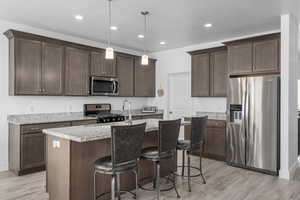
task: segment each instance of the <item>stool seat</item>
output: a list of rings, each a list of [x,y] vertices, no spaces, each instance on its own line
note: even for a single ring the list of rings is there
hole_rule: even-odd
[[[144,149],[143,148],[141,158],[144,159],[151,160],[155,161],[161,159],[165,159],[172,158],[174,154],[173,152],[161,152],[159,155],[159,151],[157,147],[149,147]]]
[[[132,170],[138,166],[136,165],[138,165],[136,161],[131,161],[119,164],[113,168],[111,158],[111,156],[107,156],[107,157],[100,158],[95,161],[94,163],[94,167],[98,172],[109,173],[118,173],[126,171]]]
[[[191,140],[179,140],[177,144],[177,149],[182,150],[187,150],[191,148]]]
[[[195,151],[197,150],[198,151],[202,149],[203,147],[203,141],[199,141],[201,142],[198,144],[193,144],[193,147],[191,144],[191,140],[179,140],[177,143],[177,150]]]

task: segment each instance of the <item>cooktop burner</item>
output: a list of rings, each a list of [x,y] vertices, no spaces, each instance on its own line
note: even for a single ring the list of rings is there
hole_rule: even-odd
[[[125,121],[125,116],[120,114],[111,113],[111,105],[109,104],[85,104],[84,107],[84,114],[87,116],[96,116],[97,118],[97,123],[107,123],[112,122]]]

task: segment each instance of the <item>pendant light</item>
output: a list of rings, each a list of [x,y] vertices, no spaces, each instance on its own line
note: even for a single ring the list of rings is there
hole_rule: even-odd
[[[148,55],[146,53],[146,46],[147,30],[147,16],[149,13],[148,11],[144,11],[140,13],[144,16],[144,54],[142,56],[141,61],[141,65],[148,65],[149,61]]]
[[[111,46],[111,1],[113,0],[108,0],[108,16],[109,14],[108,19],[108,42],[107,40],[108,45],[106,49],[105,55],[105,59],[114,59],[114,51],[112,47]]]

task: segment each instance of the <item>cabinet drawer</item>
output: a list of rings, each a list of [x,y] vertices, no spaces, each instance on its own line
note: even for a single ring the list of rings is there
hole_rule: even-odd
[[[50,123],[40,124],[36,124],[22,125],[21,128],[21,134],[25,134],[35,132],[41,132],[43,129],[56,128],[62,127],[71,126],[71,123],[69,122],[62,122],[58,123]]]
[[[209,127],[220,128],[225,128],[226,126],[226,122],[221,120],[208,120],[207,126]]]
[[[72,126],[78,126],[83,125],[96,124],[97,122],[97,120],[84,120],[82,121],[74,121],[72,122]]]
[[[161,114],[154,114],[152,115],[146,115],[140,117],[143,119],[163,119],[163,115]]]

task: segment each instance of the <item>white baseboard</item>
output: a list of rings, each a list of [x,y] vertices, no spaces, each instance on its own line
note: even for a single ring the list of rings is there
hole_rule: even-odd
[[[283,179],[292,180],[295,176],[295,175],[297,168],[299,168],[300,166],[300,164],[297,159],[296,163],[295,161],[292,166],[288,169],[283,169],[279,171],[279,178]]]

